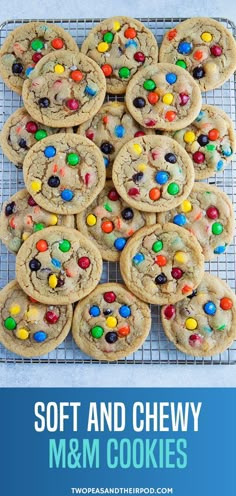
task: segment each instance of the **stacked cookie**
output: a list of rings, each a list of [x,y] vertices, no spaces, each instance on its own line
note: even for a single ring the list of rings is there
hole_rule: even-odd
[[[235,338],[236,300],[232,291],[215,277],[204,274],[204,261],[220,255],[232,240],[234,227],[232,204],[227,196],[215,187],[193,182],[221,171],[236,149],[233,124],[222,110],[202,104],[201,91],[219,86],[228,79],[236,67],[236,47],[233,38],[219,23],[210,19],[182,23],[165,35],[158,60],[158,46],[152,33],[140,22],[132,18],[116,17],[97,24],[84,41],[80,51],[70,35],[53,24],[29,23],[14,31],[5,41],[0,54],[0,74],[12,90],[22,93],[24,108],[18,110],[6,121],[1,134],[2,150],[17,167],[22,167],[26,189],[19,191],[3,205],[0,221],[0,236],[10,251],[16,254],[16,281],[9,283],[0,293],[0,341],[9,349],[23,356],[35,356],[47,353],[63,341],[72,326],[73,337],[81,350],[97,359],[113,361],[127,356],[141,346],[150,331],[151,319],[148,303],[162,306],[162,321],[167,336],[182,351],[193,355],[208,356],[226,349]],[[125,286],[117,283],[99,284],[102,271],[102,259],[119,262]],[[110,101],[104,104],[105,92],[115,95],[125,95],[125,102]],[[79,301],[73,313],[72,304]]]

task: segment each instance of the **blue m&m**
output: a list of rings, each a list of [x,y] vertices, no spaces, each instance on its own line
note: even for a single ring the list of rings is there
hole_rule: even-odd
[[[122,305],[119,310],[119,314],[122,316],[120,317],[127,318],[131,315],[131,311],[129,306],[127,305]]]
[[[115,132],[116,137],[120,138],[124,138],[123,137],[125,134],[125,128],[121,125],[117,125],[115,128],[114,132]]]
[[[100,310],[98,306],[94,305],[91,308],[90,306],[89,314],[93,317],[98,317],[100,314]]]
[[[177,81],[177,78],[176,74],[172,73],[168,73],[167,75],[166,73],[166,81],[170,84],[172,85],[173,84]]]
[[[127,241],[126,239],[121,237],[122,238],[117,238],[114,243],[115,248],[119,251],[122,251],[125,246]]]
[[[222,151],[224,156],[228,157],[232,155],[232,151],[231,147],[224,147]]]
[[[192,44],[188,42],[184,41],[183,41],[179,43],[178,48],[178,52],[181,54],[185,54],[185,55],[190,53],[192,49]]]
[[[221,159],[217,164],[216,169],[217,171],[221,171],[224,165],[224,163]]]
[[[49,147],[46,147],[44,151],[44,155],[48,158],[51,158],[55,156],[56,155],[56,151],[55,147],[51,146],[47,146]]]
[[[215,315],[216,311],[216,305],[211,301],[209,301],[205,304],[204,304],[203,308],[205,313],[209,315]]]
[[[136,41],[132,39],[130,39],[125,43],[125,47],[127,48],[131,46],[135,47],[136,48],[138,46]]]
[[[47,334],[43,331],[36,331],[38,332],[34,333],[33,337],[36,342],[42,342],[46,340],[47,336]]]
[[[137,265],[138,265],[143,262],[145,258],[143,254],[141,253],[137,253],[133,258],[133,260],[132,258],[134,264]]]
[[[32,67],[28,67],[25,71],[26,76],[29,77],[30,73],[34,70],[34,67],[30,66]]]
[[[176,214],[173,219],[173,223],[180,226],[184,226],[186,224],[187,220],[185,215],[181,214]]]
[[[202,111],[200,111],[200,112],[195,120],[196,122],[200,122],[204,116],[204,112]]]
[[[104,164],[106,168],[109,166],[109,159],[107,157],[103,157],[104,160]]]
[[[219,254],[221,254],[225,252],[226,248],[227,245],[221,245],[217,246],[214,250],[214,253],[218,255]]]
[[[61,192],[61,197],[63,200],[68,202],[72,200],[74,196],[74,194],[71,190],[67,189],[66,189]]]
[[[157,183],[161,185],[165,184],[168,180],[169,179],[169,175],[168,172],[163,171],[159,171],[156,175],[155,178]]]
[[[85,94],[89,95],[90,96],[95,96],[97,92],[96,90],[88,86],[86,86],[85,90]]]
[[[52,257],[51,262],[55,267],[60,268],[61,267],[61,263],[58,259],[54,258],[53,259]]]

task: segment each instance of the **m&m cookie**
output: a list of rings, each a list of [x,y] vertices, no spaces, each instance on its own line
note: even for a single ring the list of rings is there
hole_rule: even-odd
[[[180,351],[189,355],[206,357],[218,354],[225,351],[232,343],[236,337],[236,299],[235,295],[226,283],[217,277],[210,274],[205,274],[199,286],[193,293],[183,300],[174,305],[168,304],[162,308],[161,314],[163,327],[168,338]]]
[[[65,227],[58,227],[54,226],[35,233],[29,238],[25,242],[19,251],[16,260],[16,276],[19,284],[26,293],[41,303],[62,305],[74,302],[86,296],[95,288],[99,281],[102,270],[102,259],[99,251],[87,238],[74,229]]]
[[[232,240],[234,232],[234,215],[233,206],[227,195],[221,190],[214,186],[203,183],[195,183],[193,188],[188,198],[181,203],[178,207],[167,212],[158,214],[157,220],[161,224],[169,222],[182,227],[194,235],[195,235],[202,248],[203,253],[206,260],[210,260],[218,255],[224,253],[228,245]]]
[[[65,127],[76,126],[84,122],[89,119],[98,112],[104,100],[106,89],[106,82],[104,74],[98,65],[91,59],[82,54],[77,51],[62,50],[57,53],[51,53],[40,60],[34,70],[30,73],[29,77],[24,83],[22,93],[24,105],[29,113],[35,119],[39,122],[48,126],[55,127]]]
[[[116,157],[113,167],[113,182],[118,192],[125,201],[132,207],[145,212],[159,212],[168,210],[180,204],[189,194],[193,186],[194,180],[194,169],[191,161],[188,155],[182,147],[172,139],[165,136],[152,135],[140,137],[133,139],[124,145]]]
[[[61,133],[46,138],[33,146],[26,156],[24,161],[23,172],[27,189],[34,199],[40,206],[53,213],[66,214],[72,214],[80,212],[91,203],[102,189],[105,183],[105,171],[102,154],[98,148],[91,141],[84,137],[71,133]]]
[[[21,94],[23,82],[27,79],[34,68],[40,59],[51,52],[58,52],[62,49],[67,50],[78,51],[78,47],[71,35],[62,28],[53,23],[35,22],[28,22],[17,28],[7,37],[2,46],[0,53],[0,75],[9,88],[17,93]]]
[[[197,84],[189,74],[182,68],[172,64],[162,63],[150,65],[138,71],[128,85],[126,95],[126,103],[129,110],[134,119],[141,125],[148,128],[170,131],[181,129],[191,123],[197,116],[201,108],[201,93]]]
[[[140,229],[128,242],[121,255],[120,260],[121,273],[125,283],[130,290],[138,297],[146,302],[159,305],[173,303],[182,299],[191,294],[195,288],[199,285],[204,273],[204,258],[199,244],[194,236],[182,228],[172,224],[161,225],[158,224]]]
[[[122,285],[115,283],[100,284],[91,294],[77,304],[74,314],[72,329],[73,338],[80,349],[88,355],[98,360],[114,361],[125,357],[136,351],[143,343],[147,336],[151,327],[151,316],[149,307],[137,298]]]
[[[175,140],[185,148],[193,162],[196,179],[202,179],[207,178],[218,172],[222,171],[225,166],[231,160],[236,148],[236,141],[234,127],[233,123],[224,111],[217,107],[209,105],[203,105],[198,117],[189,126],[170,134]]]
[[[11,281],[0,293],[0,342],[10,351],[24,357],[29,357],[45,355],[54,349],[63,342],[70,330],[72,319],[72,305],[60,305],[55,304],[48,306],[38,302],[24,293],[16,281]]]
[[[112,168],[113,162],[118,152],[123,145],[132,138],[152,133],[152,131],[142,128],[131,116],[126,106],[123,102],[112,102],[110,101],[102,106],[100,110],[93,118],[79,126],[77,133],[85,136],[96,144],[100,149],[104,158],[104,163],[106,170],[106,175],[110,178],[112,174]]]
[[[61,132],[73,132],[73,128],[51,128],[41,124],[32,119],[32,118],[24,108],[21,108],[17,110],[8,118],[3,127],[0,136],[0,144],[3,152],[9,160],[15,164],[17,168],[22,168],[23,162],[26,155],[29,150],[34,144],[48,136],[54,134]]]
[[[160,49],[159,62],[167,62],[183,68],[191,74],[201,90],[202,91],[208,91],[220,86],[231,77],[236,68],[236,44],[232,35],[223,25],[214,19],[197,17],[190,19],[184,21],[169,30],[164,37]]]
[[[83,43],[81,49],[82,52],[93,59],[101,68],[106,78],[107,86],[107,92],[114,94],[123,94],[131,77],[141,68],[149,65],[158,60],[158,47],[154,36],[150,30],[143,24],[135,19],[127,17],[119,16],[106,19],[97,25],[90,31],[88,36]]]
[[[16,254],[23,243],[33,233],[42,230],[47,227],[62,225],[68,227],[74,227],[74,217],[69,215],[59,215],[53,214],[40,207],[26,189],[22,189],[4,202],[0,217],[0,238],[9,250],[15,254]]]
[[[78,230],[88,237],[92,241],[96,244],[102,255],[103,259],[113,261],[118,261],[121,253],[130,237],[140,228],[146,225],[154,224],[156,220],[155,214],[148,213],[139,211],[135,208],[131,208],[120,196],[114,187],[112,181],[107,181],[105,188],[101,192],[90,206],[81,213],[77,215],[77,226]]]

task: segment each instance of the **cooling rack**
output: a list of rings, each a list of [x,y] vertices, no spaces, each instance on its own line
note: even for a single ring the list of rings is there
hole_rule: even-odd
[[[184,364],[209,365],[236,364],[236,342],[225,352],[210,358],[192,357],[179,352],[165,337],[160,320],[160,308],[152,305],[152,329],[148,338],[140,349],[125,359],[117,361],[118,363],[135,364]],[[70,334],[65,341],[57,349],[42,357],[29,359],[19,357],[8,351],[0,344],[0,362],[11,363],[95,363],[96,360],[91,359],[82,353],[75,344]],[[207,93],[203,95],[203,102],[220,107],[229,115],[235,124],[236,98],[236,76],[234,75],[222,87]],[[0,151],[0,203],[4,202],[13,194],[24,187],[22,171],[18,169],[5,158]],[[218,276],[227,282],[234,292],[236,288],[235,273],[236,262],[235,257],[236,252],[235,237],[233,243],[228,247],[227,252],[216,259],[205,264],[205,269],[213,274]],[[103,19],[37,19],[44,22],[54,22],[61,26],[71,34],[80,46],[89,31]],[[223,189],[230,198],[236,212],[236,159],[227,166],[224,171],[206,181]],[[4,84],[0,81],[0,129],[7,119],[22,103],[21,98],[7,88]],[[0,288],[4,287],[9,281],[15,278],[15,256],[9,253],[4,245],[0,243]],[[185,20],[181,18],[170,18],[166,19],[154,18],[141,18],[140,20],[152,31],[159,44],[165,32],[179,22]],[[122,282],[118,264],[105,261],[101,282]],[[21,20],[8,20],[0,25],[0,41],[1,45],[6,37],[17,27],[22,24],[36,19],[19,19]],[[236,25],[231,21],[224,18],[216,18],[235,36],[236,34]]]

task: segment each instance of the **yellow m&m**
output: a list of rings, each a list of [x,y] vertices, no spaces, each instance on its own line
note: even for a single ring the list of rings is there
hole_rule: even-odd
[[[134,144],[133,145],[133,150],[136,154],[140,155],[143,151],[143,149],[141,145],[137,143],[136,143]]]
[[[16,337],[19,339],[24,340],[28,339],[29,335],[29,333],[25,328],[21,328],[16,331]]]
[[[174,257],[175,261],[179,263],[186,263],[188,260],[188,256],[185,252],[179,251],[177,252],[176,253]]]
[[[60,64],[56,64],[54,68],[54,72],[58,74],[60,74],[64,72],[65,71],[64,66]]]
[[[213,37],[211,33],[207,32],[203,32],[201,36],[201,39],[205,42],[210,43],[212,41]]]
[[[195,141],[196,137],[195,133],[192,131],[187,131],[186,133],[185,131],[184,137],[184,141],[187,143],[193,143]]]
[[[11,315],[16,315],[20,312],[21,308],[20,305],[17,304],[13,304],[9,309]]]
[[[51,226],[56,225],[58,221],[58,219],[57,215],[53,214],[50,216],[50,221],[49,221]]]
[[[106,52],[109,48],[109,44],[106,42],[100,42],[97,47],[97,50],[101,53],[102,53]]]
[[[193,318],[188,318],[187,320],[186,318],[185,325],[188,330],[194,330],[196,329],[198,324],[197,325],[197,321]]]
[[[25,315],[28,321],[32,321],[37,320],[37,319],[39,316],[39,312],[37,308],[33,307],[31,307],[26,313]]]
[[[113,26],[114,31],[119,31],[121,27],[120,23],[118,21],[114,21]]]
[[[23,232],[22,236],[22,240],[25,241],[30,235],[30,233],[28,232]]]
[[[190,201],[188,200],[184,200],[181,205],[181,208],[182,212],[187,213],[191,211],[192,209],[192,205]]]
[[[41,189],[41,181],[39,180],[35,180],[31,182],[31,187],[32,191],[36,192],[36,193],[40,191]]]
[[[55,274],[51,274],[53,275],[50,275],[48,282],[49,282],[49,286],[53,289],[56,288],[58,281],[57,276]]]
[[[162,100],[164,101],[162,102],[168,105],[171,105],[173,101],[174,98],[172,94],[168,93],[164,95]]]
[[[109,316],[106,320],[106,324],[109,328],[113,328],[116,327],[117,323],[117,319],[115,317],[111,316]]]
[[[97,219],[95,215],[91,214],[89,214],[86,219],[86,222],[88,226],[92,226],[96,225],[97,221]]]
[[[137,170],[140,172],[144,172],[146,170],[147,166],[144,164],[142,163],[137,166]]]

